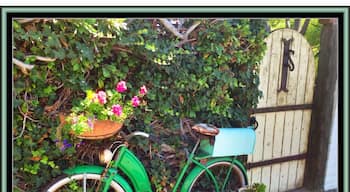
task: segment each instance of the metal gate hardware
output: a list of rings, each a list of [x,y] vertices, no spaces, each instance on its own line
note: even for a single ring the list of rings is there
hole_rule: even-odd
[[[288,92],[287,86],[287,82],[288,70],[291,71],[293,71],[295,67],[290,54],[294,54],[294,50],[292,50],[289,48],[291,43],[293,40],[293,38],[292,38],[288,40],[283,38],[282,41],[284,45],[283,54],[282,68],[281,85],[279,89],[278,88],[278,92],[283,91]]]

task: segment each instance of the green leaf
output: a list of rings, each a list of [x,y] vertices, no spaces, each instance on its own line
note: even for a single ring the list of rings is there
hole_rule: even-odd
[[[80,65],[77,63],[73,63],[73,71],[78,71],[80,69]]]
[[[146,49],[151,51],[154,52],[156,51],[156,47],[155,44],[151,43],[146,43],[145,47]]]
[[[21,109],[23,113],[27,113],[28,111],[28,104],[27,103],[23,103],[21,106]]]
[[[48,163],[48,158],[45,154],[40,161],[41,163],[46,164]]]
[[[111,75],[108,69],[106,68],[102,68],[103,76],[107,78],[111,77]]]
[[[54,55],[54,57],[60,59],[64,59],[66,55],[65,50],[61,48],[62,49],[60,49],[57,51],[53,51]]]
[[[54,90],[55,89],[51,86],[47,86],[49,87],[44,88],[44,90],[43,90],[46,95],[50,95]]]
[[[98,79],[98,86],[99,88],[103,88],[104,86],[104,80],[102,79]]]

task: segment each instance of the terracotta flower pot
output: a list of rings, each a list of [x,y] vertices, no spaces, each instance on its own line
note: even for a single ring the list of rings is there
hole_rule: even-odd
[[[83,133],[79,135],[77,135],[78,138],[94,140],[98,139],[102,139],[110,137],[116,134],[122,128],[123,124],[121,123],[116,122],[108,120],[95,120],[93,123],[93,129],[90,130]]]

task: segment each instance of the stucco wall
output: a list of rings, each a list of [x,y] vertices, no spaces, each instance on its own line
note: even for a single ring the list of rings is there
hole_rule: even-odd
[[[328,157],[327,164],[325,180],[324,185],[324,190],[337,189],[338,179],[338,98],[338,87],[336,87],[334,101],[334,109],[332,125],[331,135],[328,153]]]

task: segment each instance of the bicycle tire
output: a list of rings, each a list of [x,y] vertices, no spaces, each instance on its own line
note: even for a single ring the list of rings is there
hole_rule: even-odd
[[[236,165],[231,163],[231,162],[220,161],[212,164],[207,167],[213,174],[218,185],[219,189],[220,192],[227,192],[238,191],[238,189],[247,185],[247,181],[242,170]],[[190,186],[188,191],[190,192],[194,192],[205,191],[210,192],[217,191],[215,187],[214,183],[205,169],[203,169],[195,178]],[[223,186],[230,166],[232,166],[232,169],[229,177],[225,186]]]
[[[98,181],[100,181],[102,175],[96,174],[87,173],[85,174],[65,175],[63,175],[57,178],[42,191],[45,192],[66,192],[79,191],[83,191],[83,189],[77,188],[79,189],[74,189],[76,185],[73,183],[76,182],[79,184],[84,184],[84,176],[86,179],[86,183],[88,186],[87,191],[93,191],[96,189]],[[112,181],[109,189],[108,192],[112,191],[117,192],[125,192],[121,185],[114,181]]]

